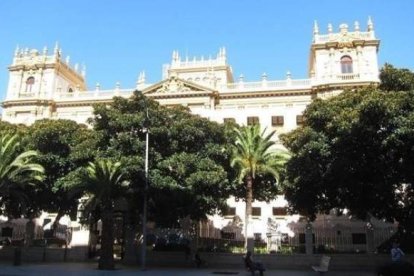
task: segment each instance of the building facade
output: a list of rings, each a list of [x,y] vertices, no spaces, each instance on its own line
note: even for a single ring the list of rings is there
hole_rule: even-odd
[[[18,124],[31,124],[38,119],[71,119],[81,123],[86,123],[87,119],[92,116],[93,103],[111,103],[113,96],[130,97],[134,90],[140,90],[147,96],[166,106],[183,105],[189,108],[191,112],[220,123],[230,119],[241,125],[254,124],[258,123],[269,130],[275,130],[278,134],[291,131],[304,122],[302,114],[306,107],[314,98],[326,98],[337,94],[348,88],[352,89],[379,83],[379,72],[377,55],[380,43],[376,37],[372,20],[368,19],[366,30],[361,30],[358,22],[354,22],[352,30],[347,24],[341,24],[337,31],[329,23],[327,33],[321,34],[316,21],[313,27],[313,39],[310,48],[308,72],[308,79],[292,79],[289,72],[283,80],[270,80],[265,73],[256,82],[245,82],[242,75],[235,79],[224,48],[220,49],[215,57],[206,59],[181,57],[177,51],[173,51],[171,63],[163,66],[163,80],[153,84],[146,83],[145,72],[140,73],[135,87],[128,89],[121,89],[118,83],[114,89],[102,90],[98,83],[94,89],[87,89],[84,69],[80,70],[78,65],[71,66],[69,57],[63,58],[58,44],[50,55],[46,48],[41,51],[16,49],[12,63],[9,67],[9,82],[5,99],[2,104],[3,108],[2,120]],[[285,208],[287,203],[281,196],[269,203],[253,202],[254,220],[253,227],[256,235],[264,238],[269,230],[269,219],[278,221],[279,232],[290,233],[286,225],[290,221],[299,219],[286,215]],[[211,216],[211,225],[216,229],[228,228],[229,232],[236,233],[238,229],[243,230],[234,221],[234,217],[244,218],[245,214],[244,204],[231,197],[228,201],[231,211],[223,217],[219,216]]]

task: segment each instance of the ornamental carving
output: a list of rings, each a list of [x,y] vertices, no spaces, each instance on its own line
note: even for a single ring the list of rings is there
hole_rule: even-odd
[[[355,45],[353,45],[353,41],[357,39],[357,37],[353,36],[348,33],[343,33],[338,39],[338,48],[351,48]]]
[[[191,89],[189,87],[185,86],[185,84],[176,77],[174,76],[164,82],[160,88],[156,90],[156,93],[164,93],[171,92],[175,93],[180,92],[184,92],[191,91]]]

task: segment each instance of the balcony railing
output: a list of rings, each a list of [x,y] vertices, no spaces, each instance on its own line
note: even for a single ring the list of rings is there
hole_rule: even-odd
[[[311,88],[311,79],[300,79],[296,80],[288,79],[285,80],[272,81],[250,82],[245,82],[231,83],[222,85],[219,89],[220,92],[233,92],[234,90],[247,91],[251,92],[252,91],[276,90],[304,88]]]
[[[373,74],[366,74],[352,73],[350,74],[340,74],[332,75],[319,79],[290,79],[271,81],[264,80],[259,82],[239,82],[220,85],[217,89],[220,94],[251,92],[293,90],[308,89],[320,85],[344,83],[342,84],[353,83],[363,81],[374,82],[378,82],[378,76]],[[130,97],[135,89],[122,89],[117,88],[109,90],[99,90],[99,89],[88,91],[75,91],[70,93],[54,92],[52,98],[43,92],[39,94],[37,93],[21,93],[8,98],[5,100],[32,99],[52,100],[63,101],[78,101],[87,100],[92,101],[109,100],[116,96],[126,97]]]
[[[343,34],[337,33],[334,33],[330,34],[319,34],[315,36],[315,43],[323,43],[327,42],[332,41],[334,42],[339,40],[342,35]],[[354,39],[375,39],[374,34],[371,32],[348,32],[349,35]]]

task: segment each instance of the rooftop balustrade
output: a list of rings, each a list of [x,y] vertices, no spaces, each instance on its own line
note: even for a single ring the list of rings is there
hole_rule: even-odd
[[[292,79],[288,78],[284,80],[276,80],[272,81],[264,80],[257,82],[246,82],[242,81],[231,83],[223,84],[215,88],[222,94],[226,94],[235,92],[239,93],[243,93],[267,91],[278,91],[304,89],[310,89],[315,86],[334,83],[335,84],[345,84],[364,81],[370,81],[368,82],[379,81],[378,77],[371,74],[366,74],[352,73],[350,74],[337,74],[321,79],[312,78],[306,79]],[[94,90],[67,92],[64,93],[58,92],[53,93],[53,96],[47,96],[44,92],[40,93],[24,93],[16,94],[5,100],[30,99],[39,99],[63,101],[77,101],[88,100],[92,101],[109,100],[116,96],[127,97],[131,96],[135,88],[127,89],[121,89],[117,88],[108,90],[101,90],[98,88]],[[146,87],[151,86],[148,83]]]

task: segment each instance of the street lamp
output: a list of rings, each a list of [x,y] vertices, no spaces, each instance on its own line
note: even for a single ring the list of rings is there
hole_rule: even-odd
[[[146,270],[146,254],[147,232],[146,226],[147,222],[147,204],[148,182],[148,172],[149,168],[148,164],[149,146],[149,124],[148,107],[146,107],[146,119],[145,117],[143,132],[145,132],[146,136],[145,159],[145,183],[143,197],[143,206],[142,227],[142,231],[143,235],[141,251],[141,260],[142,270]]]

